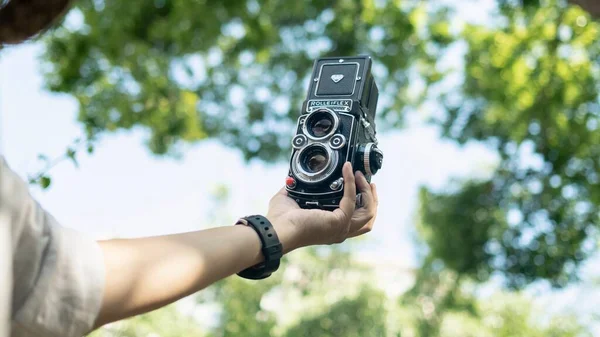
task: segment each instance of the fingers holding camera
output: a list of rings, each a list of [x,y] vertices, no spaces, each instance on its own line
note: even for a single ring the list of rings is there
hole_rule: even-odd
[[[364,175],[359,171],[353,173],[351,162],[346,162],[343,167],[342,172],[344,180],[344,194],[338,208],[332,212],[313,209],[309,210],[301,209],[294,199],[288,198],[286,189],[282,188],[271,200],[267,218],[271,220],[278,231],[282,231],[282,238],[289,236],[287,245],[292,250],[298,247],[319,244],[327,244],[340,243],[349,238],[361,235],[368,232],[372,229],[377,209],[378,199],[375,184],[369,184]],[[362,207],[356,209],[357,192],[360,192],[362,200]]]
[[[371,189],[374,199],[375,202],[378,206],[379,202],[377,191],[377,188],[374,182],[370,184]]]
[[[356,198],[356,194],[355,177],[352,171],[352,166],[350,162],[346,162],[343,167],[342,171],[344,180],[344,193],[343,197],[340,202],[339,207],[333,213],[339,220],[341,225],[347,225],[349,222],[355,210]]]
[[[376,217],[378,204],[378,199],[377,190],[375,184],[369,184],[362,172],[356,172],[356,182],[358,189],[362,196],[363,200],[363,207],[357,209],[353,215],[350,229],[348,237],[353,237],[361,235],[371,231]]]
[[[376,195],[375,197],[373,188],[374,184],[369,184],[364,175],[361,171],[356,171],[356,182],[358,189],[362,196],[363,202],[363,207],[367,212],[368,215],[373,216],[376,209],[377,205]]]

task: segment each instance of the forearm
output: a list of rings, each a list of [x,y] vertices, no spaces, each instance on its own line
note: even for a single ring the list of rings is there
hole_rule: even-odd
[[[221,227],[187,233],[146,238],[109,240],[100,242],[104,256],[107,276],[103,304],[95,326],[98,327],[107,323],[150,311],[166,305],[200,290],[221,279],[261,262],[263,259],[259,237],[253,229],[242,225]],[[291,233],[281,232],[278,228],[278,234],[286,252],[295,249]]]

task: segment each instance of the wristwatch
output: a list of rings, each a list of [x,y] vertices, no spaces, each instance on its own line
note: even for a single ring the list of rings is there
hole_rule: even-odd
[[[260,279],[264,279],[268,277],[279,268],[281,258],[283,254],[283,248],[281,243],[274,228],[270,222],[266,217],[259,215],[251,215],[239,219],[235,225],[245,225],[254,229],[259,236],[262,246],[261,251],[264,257],[264,261],[263,262],[237,273],[237,275],[243,278],[256,280]]]

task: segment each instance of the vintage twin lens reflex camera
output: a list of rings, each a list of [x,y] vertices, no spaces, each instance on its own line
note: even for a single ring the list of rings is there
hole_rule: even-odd
[[[292,140],[292,151],[288,176],[286,180],[286,187],[289,196],[295,200],[301,208],[316,208],[330,210],[338,208],[344,192],[342,169],[344,162],[351,161],[354,171],[361,170],[369,182],[382,166],[383,154],[377,147],[375,117],[378,98],[378,89],[371,72],[372,59],[368,56],[355,56],[353,57],[334,57],[320,58],[315,61],[306,100],[303,102],[301,115],[297,123],[296,133]],[[360,193],[356,200],[360,207]]]

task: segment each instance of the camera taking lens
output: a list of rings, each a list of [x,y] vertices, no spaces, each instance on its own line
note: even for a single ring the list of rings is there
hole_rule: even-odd
[[[305,152],[300,160],[302,166],[304,170],[310,173],[317,173],[323,170],[327,165],[328,160],[328,156],[322,147],[312,147],[307,151]]]
[[[306,183],[313,184],[327,179],[331,174],[338,164],[339,157],[337,153],[333,151],[326,145],[319,143],[312,143],[294,154],[292,168],[292,170],[297,178],[301,181]]]

